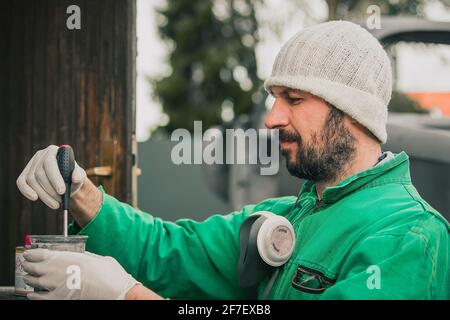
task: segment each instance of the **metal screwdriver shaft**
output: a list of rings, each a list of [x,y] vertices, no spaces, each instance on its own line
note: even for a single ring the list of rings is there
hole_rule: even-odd
[[[68,235],[68,210],[64,210],[63,213],[64,217],[63,228],[63,232],[65,239]]]
[[[63,198],[63,212],[64,216],[63,225],[64,230],[63,231],[64,237],[68,237],[68,214],[70,202],[71,187],[72,181],[72,175],[74,168],[74,154],[72,148],[68,145],[61,145],[59,148],[56,156],[59,169],[65,184],[66,188]]]

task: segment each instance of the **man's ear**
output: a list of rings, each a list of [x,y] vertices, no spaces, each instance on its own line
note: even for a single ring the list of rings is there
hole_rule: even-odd
[[[358,121],[347,115],[344,115],[349,118],[348,119],[349,123],[355,126],[355,127],[359,129],[358,131],[363,132],[363,133],[379,143],[380,143],[379,139],[375,137],[375,135],[368,129],[359,123]]]

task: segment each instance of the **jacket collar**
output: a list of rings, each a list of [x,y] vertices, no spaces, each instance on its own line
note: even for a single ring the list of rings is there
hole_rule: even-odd
[[[401,183],[411,183],[409,164],[409,157],[403,150],[400,154],[394,154],[393,159],[386,161],[366,170],[360,172],[342,181],[336,185],[328,187],[323,191],[322,202],[325,204],[330,204],[335,202],[356,191],[377,185],[381,185],[394,182]],[[317,198],[314,181],[307,181],[301,189],[299,197],[302,197],[307,194],[316,198]]]

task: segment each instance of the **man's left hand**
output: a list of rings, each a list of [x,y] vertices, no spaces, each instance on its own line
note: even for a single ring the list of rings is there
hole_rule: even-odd
[[[53,300],[78,299],[94,300],[101,299],[109,300],[124,299],[128,291],[139,283],[129,274],[124,269],[114,258],[96,255],[88,252],[82,253],[62,251],[52,251],[45,249],[29,249],[24,254],[25,260],[23,264],[24,270],[28,273],[24,278],[25,283],[35,288],[47,290],[49,291],[40,291],[28,294],[28,298],[33,299]]]

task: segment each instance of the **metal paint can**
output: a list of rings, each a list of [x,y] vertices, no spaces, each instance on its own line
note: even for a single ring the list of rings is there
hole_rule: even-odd
[[[25,252],[26,248],[22,246],[18,246],[20,247],[16,247],[15,254],[15,294],[19,296],[25,296],[29,293],[34,291],[33,287],[26,285],[23,279],[24,277],[27,273],[24,271],[23,266],[24,259],[23,254]]]

